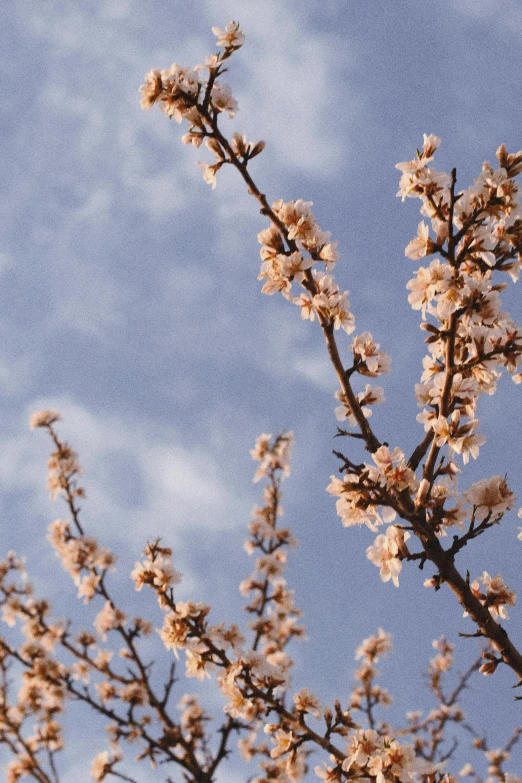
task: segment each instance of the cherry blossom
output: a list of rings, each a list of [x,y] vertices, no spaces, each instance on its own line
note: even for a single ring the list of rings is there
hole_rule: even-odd
[[[463,497],[468,503],[474,507],[474,514],[476,519],[480,521],[491,515],[492,516],[502,515],[513,506],[515,499],[514,495],[508,488],[505,480],[500,476],[494,476],[489,479],[484,479],[471,485],[469,489],[464,493]]]
[[[401,530],[394,525],[390,525],[387,529],[385,534],[380,534],[376,538],[373,546],[368,547],[367,552],[367,558],[380,569],[381,580],[384,582],[391,580],[397,588],[399,584],[398,576],[402,569],[402,562],[399,556],[401,548],[405,541],[410,538],[410,534]]]

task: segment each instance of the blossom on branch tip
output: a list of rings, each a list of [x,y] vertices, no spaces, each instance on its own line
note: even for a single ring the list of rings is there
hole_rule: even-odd
[[[441,143],[441,138],[433,134],[423,134],[423,156],[430,157],[437,150]]]
[[[245,159],[251,159],[257,156],[264,150],[266,143],[261,140],[256,143],[251,142],[247,144],[246,135],[244,134],[234,133],[232,137],[232,148],[237,155]]]
[[[107,632],[123,625],[126,621],[126,617],[124,613],[114,607],[112,603],[107,600],[104,605],[103,609],[97,615],[93,623],[98,633],[103,639],[107,639]]]
[[[385,657],[393,648],[391,635],[387,633],[380,627],[377,635],[373,635],[363,641],[357,649],[355,656],[356,660],[366,659],[372,663],[376,663],[380,657]]]
[[[258,482],[262,477],[267,476],[270,470],[278,470],[282,471],[282,476],[287,478],[290,474],[290,457],[293,444],[293,432],[286,432],[275,438],[274,443],[270,443],[272,436],[264,433],[257,438],[255,447],[250,453],[252,458],[261,463],[254,477],[254,483]]]
[[[33,429],[41,427],[47,427],[62,419],[57,409],[53,409],[51,410],[47,410],[35,411],[30,418],[30,428]]]
[[[325,262],[327,271],[331,271],[335,263],[339,258],[339,254],[336,249],[338,242],[328,242],[324,244],[319,252],[319,258]]]
[[[216,26],[212,27],[212,31],[218,38],[216,45],[220,47],[235,49],[239,48],[243,45],[245,37],[244,33],[240,28],[238,22],[231,21],[226,25],[225,30],[222,30]]]

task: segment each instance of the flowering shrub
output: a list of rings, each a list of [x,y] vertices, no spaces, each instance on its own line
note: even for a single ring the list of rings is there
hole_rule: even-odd
[[[516,728],[501,749],[492,749],[470,724],[458,700],[474,672],[492,676],[501,663],[513,669],[516,685],[522,684],[522,656],[502,625],[516,597],[500,576],[461,574],[456,563],[462,549],[502,520],[516,501],[503,476],[486,477],[460,492],[457,478],[485,441],[476,415],[479,396],[494,393],[503,368],[517,384],[522,382],[522,333],[501,307],[500,292],[518,278],[522,262],[522,217],[515,178],[522,170],[522,152],[510,154],[502,144],[497,151],[498,168],[485,164],[471,188],[457,191],[455,169],[448,175],[431,167],[441,139],[427,134],[413,160],[400,164],[399,197],[420,199],[422,219],[405,255],[415,261],[436,254],[428,266],[420,266],[408,284],[410,306],[420,312],[428,350],[416,394],[425,435],[410,456],[379,438],[369,423],[373,405],[385,403],[383,389],[366,382],[389,372],[391,359],[367,330],[358,335],[347,292],[340,289],[333,275],[338,256],[335,241],[317,223],[309,201],[269,202],[252,179],[248,165],[265,147],[236,132],[229,140],[218,126],[222,112],[233,118],[238,108],[230,87],[220,80],[230,59],[244,42],[244,33],[234,21],[223,30],[213,28],[221,50],[196,67],[149,71],[141,88],[143,109],[159,106],[167,118],[189,123],[182,142],[210,150],[214,162],[201,164],[204,178],[215,189],[219,172],[227,164],[237,169],[270,225],[260,232],[262,293],[282,295],[307,320],[319,322],[337,378],[335,419],[348,425],[337,434],[360,441],[369,457],[361,464],[339,451],[340,469],[327,488],[344,526],[367,526],[376,536],[366,553],[384,581],[398,587],[403,564],[431,562],[436,574],[424,581],[427,588],[449,587],[485,644],[481,654],[462,675],[453,675],[453,645],[442,636],[433,643],[436,653],[428,668],[428,686],[435,704],[429,714],[409,713],[405,726],[393,727],[381,717],[392,697],[378,682],[377,662],[391,651],[391,638],[381,629],[357,648],[356,684],[348,697],[325,706],[308,687],[293,692],[291,644],[305,636],[300,612],[284,577],[288,554],[296,542],[289,528],[281,525],[281,482],[289,475],[292,433],[259,436],[251,455],[259,464],[254,480],[264,482],[263,503],[254,509],[244,549],[257,557],[253,573],[240,584],[249,619],[248,630],[213,618],[209,604],[176,600],[175,589],[182,579],[168,546],[150,540],[131,574],[135,589],[153,591],[164,618],[158,635],[174,661],[184,658],[186,677],[215,682],[224,700],[222,723],[214,733],[197,696],[183,694],[174,708],[174,663],[163,677],[145,656],[143,640],[153,632],[153,623],[120,608],[109,585],[117,558],[85,532],[77,500],[84,497],[78,456],[57,434],[57,411],[35,412],[30,426],[47,430],[53,442],[48,484],[51,497],[65,499],[69,519],[53,521],[47,537],[85,604],[96,600],[101,605],[91,630],[74,630],[71,622],[54,622],[48,602],[35,596],[21,558],[11,552],[0,565],[0,602],[3,620],[11,630],[0,641],[0,739],[14,754],[6,773],[8,783],[27,777],[46,783],[60,781],[58,755],[65,746],[60,719],[68,699],[76,699],[106,719],[110,746],[92,761],[92,779],[142,780],[138,762],[149,760],[160,780],[164,764],[180,768],[184,781],[207,783],[217,780],[235,741],[244,760],[258,766],[248,779],[257,783],[300,781],[310,774],[329,782],[351,780],[381,783],[450,783],[464,777],[482,780],[469,762],[456,777],[449,771],[456,747],[447,743],[448,730],[458,723],[488,764],[487,782],[521,783],[505,766],[522,730]],[[340,330],[354,337],[343,360],[335,334]],[[124,758],[127,743],[140,747],[133,765]],[[355,391],[356,375],[364,376],[364,390]],[[8,672],[16,671],[18,690]]]

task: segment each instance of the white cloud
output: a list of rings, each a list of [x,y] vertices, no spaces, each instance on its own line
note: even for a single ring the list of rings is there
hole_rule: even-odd
[[[296,371],[322,390],[333,392],[336,388],[336,376],[331,364],[322,351],[321,354],[303,356],[299,356],[294,359],[293,364]]]
[[[224,455],[214,455],[200,447],[196,448],[180,445],[182,438],[172,429],[151,433],[151,423],[124,420],[120,417],[96,414],[66,398],[37,400],[27,408],[26,421],[33,410],[55,408],[60,410],[64,421],[57,426],[61,434],[79,451],[80,461],[86,472],[83,483],[86,487],[85,513],[93,527],[93,532],[111,536],[138,552],[148,538],[161,536],[182,545],[184,533],[194,530],[224,531],[239,524],[244,526],[251,504],[238,493],[233,476],[227,473]],[[45,489],[45,467],[41,457],[43,433],[30,431],[23,421],[21,431],[15,435],[5,439],[0,457],[0,469],[4,490],[16,492],[23,488],[33,492],[33,508],[43,515],[53,516]]]
[[[61,263],[63,277],[54,306],[46,321],[46,327],[51,333],[66,327],[71,327],[80,332],[97,338],[107,344],[113,341],[110,328],[121,322],[121,314],[126,295],[125,290],[118,286],[110,278],[104,266],[93,262],[87,266],[83,263],[83,259],[71,257]]]
[[[179,186],[176,176],[170,171],[166,171],[154,176],[134,176],[131,187],[137,192],[140,205],[154,221],[160,221],[170,214],[174,214],[180,211],[186,203],[185,188]]]
[[[202,449],[190,450],[177,447],[154,446],[144,448],[139,455],[147,496],[147,506],[151,511],[151,525],[159,524],[165,531],[196,528],[223,531],[245,521],[245,508],[230,485],[226,483],[217,464]]]

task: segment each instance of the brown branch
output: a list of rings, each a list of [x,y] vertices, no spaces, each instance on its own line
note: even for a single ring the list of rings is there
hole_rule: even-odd
[[[393,505],[403,519],[410,522],[427,555],[438,569],[441,582],[446,582],[482,633],[490,640],[501,654],[503,660],[522,680],[522,656],[510,640],[505,630],[493,620],[489,612],[472,593],[466,581],[455,567],[452,556],[445,551],[427,522],[425,504],[430,492],[440,449],[432,439],[422,481],[414,509],[405,491]],[[381,445],[365,417],[348,379],[340,358],[331,323],[318,312],[318,318],[327,344],[328,352],[343,391],[351,407],[365,441],[367,450],[374,453]],[[270,207],[265,195],[261,193],[249,173],[246,165],[237,157],[228,141],[218,128],[217,114],[213,119],[207,112],[206,119],[213,129],[213,134],[229,155],[229,161],[239,172],[248,186],[249,193],[255,197],[261,205],[261,213],[267,216],[284,237],[292,250],[296,249],[295,243],[288,239],[287,229]],[[439,414],[447,417],[455,368],[454,359],[457,318],[455,313],[450,316],[448,329],[445,334],[445,378]],[[452,228],[449,229],[448,252],[455,265],[455,248],[460,234],[452,236]],[[458,198],[455,194],[456,170],[453,169],[451,179],[450,217],[453,215],[454,206]],[[422,450],[428,447],[426,436],[411,457],[422,459]],[[315,287],[311,274],[308,269],[307,284]]]
[[[324,335],[329,356],[338,378],[342,390],[345,395],[365,441],[367,450],[372,454],[380,447],[381,443],[375,435],[365,416],[349,381],[349,376],[342,363],[334,334],[334,326],[332,320],[325,317],[321,312],[317,311],[318,320]],[[258,200],[261,206],[261,213],[267,216],[286,241],[291,251],[295,251],[297,247],[294,241],[288,238],[288,230],[269,205],[265,194],[261,193],[251,176],[245,163],[237,156],[228,140],[221,132],[218,125],[218,115],[213,117],[202,107],[198,107],[201,113],[212,127],[213,137],[217,139],[229,157],[229,161],[238,171],[247,185],[249,194]],[[307,283],[306,287],[313,296],[317,291],[316,284],[309,269],[305,275]]]

